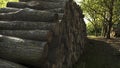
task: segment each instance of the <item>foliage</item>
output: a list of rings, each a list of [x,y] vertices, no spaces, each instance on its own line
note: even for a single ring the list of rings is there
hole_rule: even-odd
[[[0,8],[6,7],[7,2],[18,2],[20,0],[0,0]]]
[[[118,21],[120,17],[120,5],[119,7],[120,3],[120,0],[83,0],[83,2],[81,2],[81,6],[84,11],[85,15],[89,22],[90,21],[91,22],[95,30],[96,33],[97,31],[96,30],[97,26],[98,28],[100,23],[102,25],[101,30],[102,28],[101,33],[103,29],[104,32],[103,33],[108,37],[109,37],[112,26],[112,25]]]
[[[87,26],[87,34],[90,35],[96,35],[96,36],[100,35],[101,31],[101,26],[100,28],[101,25],[98,26],[100,27],[96,27],[96,30],[91,23],[88,23]]]

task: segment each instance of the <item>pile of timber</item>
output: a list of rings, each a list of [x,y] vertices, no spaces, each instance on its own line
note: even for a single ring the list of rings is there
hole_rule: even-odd
[[[80,7],[72,0],[24,0],[20,0],[20,2],[8,2],[7,7],[5,8],[1,8],[0,11],[0,67],[3,68],[69,68],[76,63],[82,54],[84,49],[84,46],[86,42],[86,26],[84,21],[83,20],[84,16]]]

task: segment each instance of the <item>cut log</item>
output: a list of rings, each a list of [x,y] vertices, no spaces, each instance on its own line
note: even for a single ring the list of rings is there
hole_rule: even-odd
[[[0,16],[0,20],[13,20],[26,21],[39,21],[48,22],[52,22],[56,19],[56,15],[59,16],[56,14],[51,12],[45,11],[35,10],[27,8],[16,12],[11,13],[13,12],[9,13],[1,13]]]
[[[28,68],[26,67],[21,65],[8,61],[1,59],[0,60],[0,68]]]
[[[0,13],[4,13],[13,12],[21,10],[22,9],[15,8],[11,8],[7,7],[5,8],[0,8]]]
[[[77,5],[73,0],[69,0],[69,2],[67,2],[64,12],[64,15],[61,22],[57,24],[54,31],[55,31],[54,37],[52,41],[53,43],[50,44],[48,50],[49,54],[48,52],[48,62],[45,62],[48,64],[48,68],[71,68],[73,64],[74,65],[77,61],[78,63],[78,60],[81,56],[83,52],[86,41],[86,27],[83,17],[84,19],[84,14],[83,16],[82,11],[80,7],[80,6]],[[47,68],[46,66],[45,68]]]
[[[54,27],[56,23],[48,22],[35,22],[21,21],[0,21],[0,30],[33,30],[37,29],[42,30],[50,30]]]
[[[7,5],[7,7],[11,7],[18,8],[23,8],[28,7],[26,3],[27,2],[8,2]]]
[[[18,38],[6,36],[1,35],[0,38],[0,57],[7,60],[18,63],[23,64],[29,66],[31,66],[40,67],[42,63],[44,60],[44,56],[46,55],[44,49],[45,51],[45,49],[47,45],[47,43],[45,42],[35,41],[29,40],[25,40]]]
[[[53,2],[65,2],[69,0],[34,0],[35,1],[42,1]],[[33,0],[18,0],[21,2],[26,2],[33,1]]]
[[[64,13],[64,9],[62,8],[57,8],[55,9],[51,9],[47,11],[58,13]]]
[[[18,0],[21,2],[26,2],[31,1],[33,0]]]
[[[37,1],[32,1],[28,2],[9,2],[7,3],[7,7],[21,8],[29,8],[41,10],[50,9],[59,8],[63,8],[65,6],[61,5],[64,3],[55,3],[51,2]]]
[[[25,39],[28,39],[42,41],[50,41],[52,37],[52,32],[51,32],[48,30],[0,30],[0,34],[9,36],[18,37]]]
[[[53,2],[64,2],[64,3],[68,1],[69,0],[41,0],[42,1]],[[38,1],[40,0],[38,0],[36,0]]]

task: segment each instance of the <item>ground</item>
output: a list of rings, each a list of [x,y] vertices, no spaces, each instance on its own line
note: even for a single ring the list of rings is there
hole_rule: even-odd
[[[100,37],[96,38],[90,37],[88,41],[89,41],[86,46],[85,49],[83,56],[79,59],[81,60],[77,62],[79,63],[75,63],[77,64],[72,68],[120,68],[120,51],[119,53],[120,49],[120,38],[106,39]]]

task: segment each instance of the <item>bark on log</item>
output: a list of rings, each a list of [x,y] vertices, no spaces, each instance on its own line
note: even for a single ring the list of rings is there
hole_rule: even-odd
[[[21,2],[27,2],[32,0],[18,0]]]
[[[53,2],[65,2],[69,0],[19,0],[20,2],[24,2],[35,1],[42,1]]]
[[[0,60],[0,68],[28,68],[26,67],[21,65],[8,61],[1,59]]]
[[[35,10],[27,8],[16,12],[11,13],[13,12],[9,13],[1,13],[0,16],[0,20],[13,20],[26,21],[36,21],[49,22],[53,22],[57,17],[55,16],[59,16],[55,13],[54,13],[46,11]]]
[[[51,9],[47,11],[58,13],[64,13],[64,9],[62,8],[57,8],[55,9]]]
[[[48,60],[47,65],[48,63],[48,68],[71,68],[73,64],[75,64],[78,60],[83,52],[85,43],[86,41],[86,26],[84,20],[83,21],[84,15],[83,16],[82,11],[80,7],[80,6],[77,5],[74,1],[70,0],[68,1],[70,2],[67,2],[65,9],[64,15],[62,19],[62,22],[58,23],[56,26],[54,31],[55,31],[54,37],[52,41],[53,43],[50,44],[48,50],[49,54],[48,52]],[[45,68],[47,68],[46,66]]]
[[[25,40],[18,38],[6,36],[2,36],[1,34],[0,41],[0,57],[7,60],[18,63],[23,64],[29,66],[33,66],[33,67],[35,66],[36,68],[41,66],[45,59],[44,60],[44,56],[46,56],[46,51],[44,51],[47,46],[47,43],[46,42],[34,41],[29,40]]]
[[[0,30],[0,34],[3,35],[11,36],[15,37],[19,37],[25,39],[35,40],[42,41],[50,41],[52,38],[52,32],[51,32],[48,30]]]
[[[29,2],[9,2],[7,3],[7,7],[21,8],[29,8],[41,10],[50,9],[59,8],[63,8],[65,6],[61,5],[65,3],[57,3],[51,2],[37,1],[31,1]]]
[[[69,0],[41,0],[42,1],[53,2],[64,2],[64,3],[68,1]],[[40,0],[36,0],[39,1],[40,1]]]
[[[50,22],[35,22],[21,21],[0,21],[0,30],[33,30],[37,29],[42,30],[50,30],[54,27],[56,23]]]
[[[21,10],[22,9],[15,8],[11,8],[7,7],[5,8],[0,8],[0,13],[3,13],[14,12]]]

